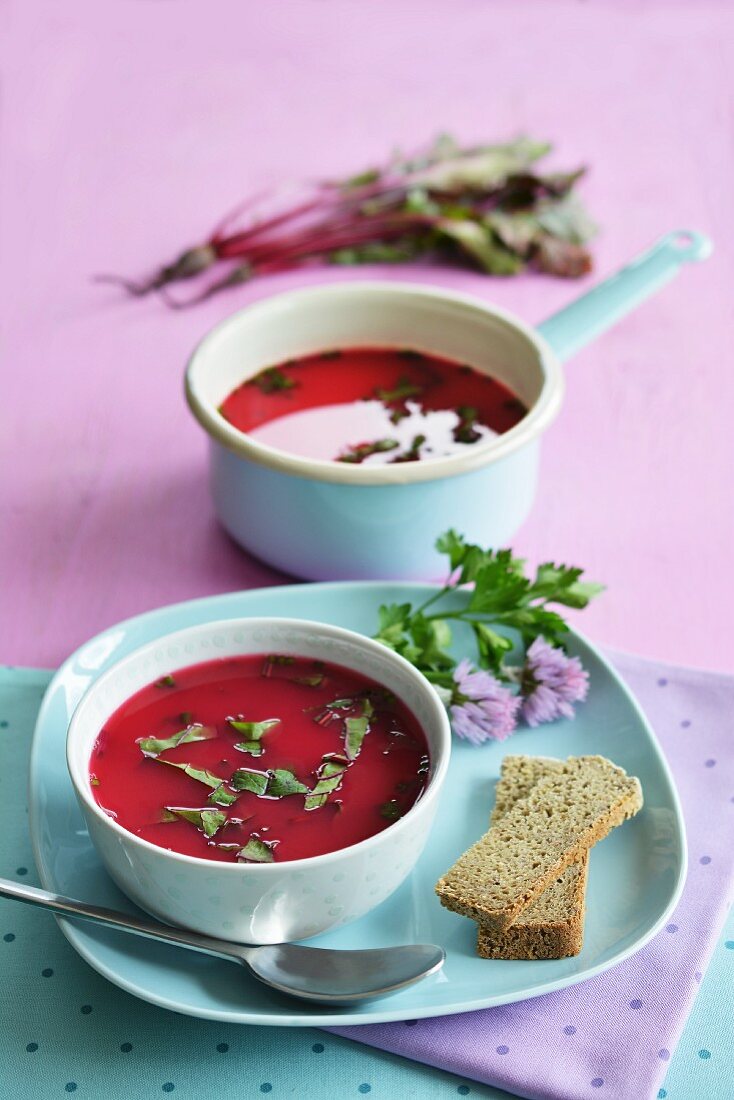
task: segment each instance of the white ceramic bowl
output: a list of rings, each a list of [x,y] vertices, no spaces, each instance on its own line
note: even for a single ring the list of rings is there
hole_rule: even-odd
[[[245,308],[215,327],[196,348],[186,372],[186,395],[192,411],[209,436],[211,484],[215,508],[222,524],[241,545],[272,565],[297,576],[314,579],[414,578],[439,576],[445,565],[433,547],[437,536],[451,526],[485,547],[506,545],[529,512],[534,497],[540,438],[559,410],[564,386],[560,362],[541,335],[512,315],[479,299],[425,286],[361,281],[328,284],[281,294]],[[467,363],[503,382],[528,407],[528,414],[510,431],[454,455],[429,461],[367,466],[312,460],[275,449],[234,428],[217,410],[233,388],[265,367],[328,348],[361,346],[407,347]]]
[[[67,734],[67,761],[73,785],[94,844],[108,872],[123,891],[142,908],[164,920],[220,938],[256,945],[304,939],[354,920],[381,903],[400,885],[412,868],[426,843],[448,767],[450,752],[450,729],[445,709],[429,682],[409,663],[380,644],[351,631],[309,621],[274,618],[231,620],[190,627],[145,645],[119,661],[94,682],[75,709]],[[264,865],[222,863],[176,853],[149,843],[121,827],[97,805],[90,783],[89,762],[94,742],[106,721],[122,703],[143,687],[174,670],[215,658],[273,652],[304,656],[332,662],[361,673],[385,686],[406,704],[425,731],[432,763],[425,793],[403,818],[363,842],[331,853],[302,860]]]

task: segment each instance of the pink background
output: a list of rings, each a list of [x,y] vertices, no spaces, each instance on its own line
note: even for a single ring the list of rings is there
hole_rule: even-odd
[[[598,275],[611,272],[669,228],[692,227],[711,233],[718,251],[708,263],[695,267],[568,365],[568,400],[545,442],[540,500],[514,545],[532,559],[555,558],[580,564],[610,589],[581,622],[595,640],[660,658],[723,669],[732,665],[732,501],[734,378],[732,363],[732,112],[734,13],[725,4],[409,2],[301,0],[287,3],[16,3],[2,8],[2,298],[4,322],[2,429],[2,661],[53,666],[88,636],[122,618],[164,603],[284,579],[246,556],[217,528],[207,494],[204,437],[185,409],[180,379],[188,351],[212,324],[246,302],[306,282],[384,274],[378,269],[301,273],[261,281],[187,313],[168,313],[158,301],[131,302],[89,281],[95,271],[140,274],[204,236],[219,216],[252,189],[296,177],[351,172],[447,129],[466,141],[503,138],[523,131],[557,141],[557,166],[592,165],[584,193],[604,232],[596,246]],[[581,285],[537,277],[500,281],[471,272],[388,268],[387,276],[465,289],[537,322],[580,293]]]

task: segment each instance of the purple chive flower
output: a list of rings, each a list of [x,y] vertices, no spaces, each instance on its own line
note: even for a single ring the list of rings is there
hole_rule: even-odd
[[[577,657],[568,657],[562,649],[551,646],[543,637],[537,637],[527,650],[521,681],[522,702],[520,715],[530,727],[562,717],[574,718],[574,703],[585,699],[588,689],[588,674]]]
[[[454,670],[453,677],[455,685],[449,710],[454,731],[460,737],[479,744],[489,739],[504,740],[516,729],[517,715],[521,700],[500,683],[491,673],[474,668],[468,659],[463,659]]]

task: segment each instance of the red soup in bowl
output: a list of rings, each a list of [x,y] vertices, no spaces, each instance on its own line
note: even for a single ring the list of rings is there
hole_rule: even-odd
[[[278,863],[313,857],[345,848],[371,837],[402,817],[422,795],[429,773],[429,751],[424,733],[409,709],[389,691],[363,675],[334,664],[302,657],[273,654],[221,658],[177,670],[138,691],[108,718],[93,747],[89,767],[92,790],[98,805],[123,828],[154,845],[187,855],[223,862]]]
[[[490,375],[438,355],[402,348],[362,347],[332,350],[297,358],[266,368],[230,392],[218,409],[234,427],[261,443],[304,458],[370,466],[432,460],[460,453],[513,428],[529,411],[507,387]]]

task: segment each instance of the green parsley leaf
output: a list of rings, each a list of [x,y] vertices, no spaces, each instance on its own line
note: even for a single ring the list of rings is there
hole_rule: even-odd
[[[473,444],[482,438],[481,432],[477,429],[476,424],[479,418],[478,410],[470,406],[461,406],[456,409],[456,413],[459,418],[459,422],[454,428],[452,433],[455,441],[467,444]]]
[[[229,790],[223,783],[222,785],[212,791],[208,797],[207,801],[215,805],[228,806],[237,801],[238,795]]]
[[[277,718],[264,720],[259,722],[252,722],[241,719],[227,718],[228,724],[237,732],[245,735],[246,741],[235,743],[234,748],[256,757],[264,754],[264,748],[260,743],[261,738],[271,729],[280,724],[281,719]]]
[[[172,688],[176,686],[174,677],[169,674],[159,679],[154,685],[158,688]]]
[[[325,804],[328,799],[329,794],[338,789],[342,780],[341,774],[328,779],[323,779],[318,782],[310,793],[305,797],[305,810],[310,811],[319,808]]]
[[[304,808],[307,811],[312,811],[325,805],[328,799],[328,793],[324,792],[316,793],[315,791],[305,797]]]
[[[245,790],[260,796],[272,798],[279,798],[308,791],[308,787],[299,781],[293,773],[285,769],[277,769],[264,773],[249,769],[237,769],[230,780],[231,786],[238,791]]]
[[[494,673],[501,673],[504,658],[513,648],[512,640],[498,633],[485,623],[472,621],[471,626],[476,639],[479,656],[479,667],[491,669]]]
[[[136,741],[145,757],[157,757],[162,753],[179,745],[194,742],[204,741],[215,738],[217,734],[216,728],[202,725],[191,725],[166,738],[140,738]]]
[[[483,564],[476,574],[474,591],[471,596],[467,610],[472,613],[479,613],[494,615],[511,610],[524,603],[530,588],[530,582],[524,577],[507,568],[505,563],[497,558]]]
[[[259,740],[267,732],[281,722],[280,718],[269,719],[257,722],[246,721],[240,718],[236,719],[229,717],[226,721],[236,732],[242,734],[250,740]]]
[[[349,765],[349,761],[345,758],[327,756],[323,758],[323,762],[318,771],[319,778],[315,786],[307,795],[305,801],[305,810],[309,811],[319,808],[325,804],[329,795],[340,787],[344,775]]]
[[[420,460],[420,455],[421,447],[425,444],[427,436],[421,434],[417,434],[413,438],[407,450],[406,450],[391,460],[392,464],[416,461]]]
[[[473,583],[485,568],[493,568],[499,572],[504,572],[510,575],[515,574],[524,579],[524,560],[514,556],[510,550],[485,550],[476,545],[466,543],[462,536],[450,529],[436,541],[436,549],[441,553],[448,554],[450,561],[450,570],[452,574],[459,566],[461,570],[458,580],[460,584]],[[489,573],[486,580],[490,580]]]
[[[237,769],[233,774],[230,780],[231,786],[238,791],[248,791],[259,796],[264,794],[268,786],[269,774],[249,769]]]
[[[343,770],[328,777],[324,777],[319,780],[311,792],[311,794],[316,794],[329,793],[337,789],[341,784],[343,776]]]
[[[251,740],[249,741],[235,743],[234,748],[240,751],[248,754],[254,757],[258,757],[263,755],[265,750],[263,745],[259,741]]]
[[[410,632],[417,650],[416,662],[421,668],[438,670],[451,668],[454,663],[452,658],[445,652],[451,644],[451,631],[447,621],[440,619],[430,619],[425,617],[420,613],[415,613],[410,622]]]
[[[435,547],[438,552],[449,556],[450,562],[450,568],[452,572],[458,568],[464,560],[467,550],[467,546],[462,535],[458,534],[455,530],[449,529],[436,540]],[[406,607],[410,610],[410,605],[402,605]]]
[[[281,368],[277,367],[271,367],[262,371],[250,380],[263,394],[270,394],[294,388],[297,386],[297,382],[292,378],[284,374]]]
[[[406,377],[400,377],[393,389],[377,388],[374,395],[385,404],[389,404],[400,401],[404,401],[408,398],[418,396],[422,394],[424,387],[417,383]]]
[[[403,812],[397,800],[390,800],[381,805],[379,810],[380,816],[390,821],[394,821],[403,816]]]
[[[551,561],[538,566],[532,588],[534,595],[547,597],[551,596],[561,589],[569,587],[575,583],[582,574],[582,570],[578,568],[555,565]]]
[[[180,763],[167,760],[161,757],[157,757],[158,762],[182,770],[187,776],[215,789],[224,784],[225,780],[217,776],[205,769],[198,769],[187,763]]]
[[[274,862],[274,855],[273,848],[268,844],[256,838],[251,837],[243,848],[239,851],[238,858],[244,860],[261,863],[270,863]]]
[[[409,602],[404,604],[393,604],[380,606],[378,612],[378,631],[377,638],[390,648],[397,649],[403,640],[407,625],[412,613],[412,606]]]
[[[553,598],[553,602],[576,609],[584,609],[590,601],[605,590],[605,585],[593,582],[577,582],[561,593],[557,593]]]
[[[265,658],[261,672],[261,675],[266,678],[271,677],[276,667],[287,666],[291,665],[295,663],[295,658],[289,655],[275,654],[268,654]]]
[[[545,600],[580,609],[587,606],[588,602],[604,589],[603,585],[579,581],[584,571],[578,568],[550,563],[539,565],[531,590],[533,597],[543,597]]]
[[[268,797],[278,798],[296,794],[302,794],[308,792],[308,787],[297,779],[293,773],[285,769],[276,769],[269,773],[271,778],[266,791]]]
[[[326,779],[343,774],[347,769],[349,765],[349,761],[345,758],[325,757],[319,772],[320,777]]]
[[[207,809],[192,809],[169,806],[164,809],[169,813],[174,815],[195,825],[208,838],[212,837],[224,825],[227,820],[226,814],[219,810]]]
[[[355,706],[355,697],[347,697],[345,698],[340,698],[326,704],[326,709],[331,711],[348,710]]]
[[[538,636],[543,637],[552,644],[559,644],[569,629],[567,624],[560,615],[543,607],[525,607],[506,614],[502,619],[506,624],[518,630],[527,645]]]
[[[364,739],[369,730],[369,723],[368,718],[364,716],[349,718],[345,719],[345,749],[347,757],[353,761],[359,753]]]
[[[337,457],[336,461],[354,464],[360,464],[367,458],[374,454],[390,451],[397,449],[400,445],[396,439],[385,438],[356,446]]]
[[[291,681],[305,686],[316,688],[315,687],[320,687],[324,680],[324,674],[315,674],[310,676],[293,677]]]

